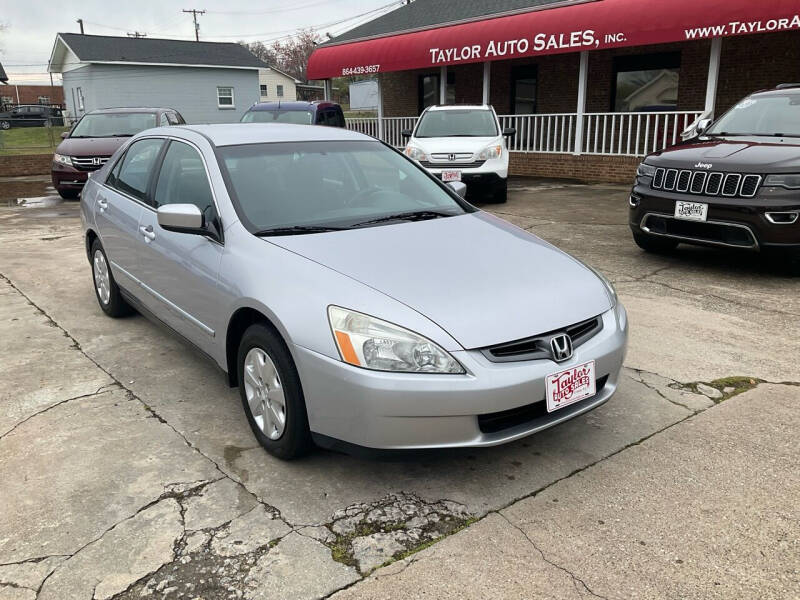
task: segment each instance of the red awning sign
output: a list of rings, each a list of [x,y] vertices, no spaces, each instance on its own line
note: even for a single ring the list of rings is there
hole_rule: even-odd
[[[405,70],[629,46],[637,46],[779,31],[800,30],[800,2],[796,0],[772,0],[765,2],[746,0],[600,0],[577,4],[373,39],[320,47],[309,58],[308,78],[315,79]]]

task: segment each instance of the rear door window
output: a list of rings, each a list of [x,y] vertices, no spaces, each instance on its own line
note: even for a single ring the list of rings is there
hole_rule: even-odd
[[[164,140],[157,138],[149,138],[134,142],[128,149],[124,157],[111,173],[106,183],[116,189],[142,201],[146,201],[148,188],[158,157],[164,144]]]

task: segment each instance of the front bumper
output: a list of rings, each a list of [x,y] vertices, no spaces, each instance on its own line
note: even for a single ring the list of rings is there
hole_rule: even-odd
[[[51,179],[54,187],[58,190],[81,190],[84,186],[88,178],[89,172],[76,169],[76,168],[53,161],[51,169]]]
[[[478,350],[452,353],[468,371],[467,375],[428,375],[378,372],[358,368],[298,346],[294,353],[302,383],[312,432],[356,446],[387,450],[417,450],[460,447],[475,447],[499,445],[524,437],[584,413],[606,402],[615,391],[627,344],[627,314],[620,304],[603,315],[603,329],[576,350],[570,361],[558,364],[550,360],[538,360],[498,363],[489,362]],[[606,377],[603,387],[594,396],[549,414],[538,405],[520,413],[528,417],[521,420],[505,419],[503,428],[481,426],[479,416],[503,412],[545,402],[545,376],[589,361],[595,360],[597,379]]]
[[[792,223],[773,223],[767,218],[767,214],[800,212],[800,192],[763,187],[754,198],[715,197],[650,189],[649,179],[641,178],[632,189],[629,205],[629,223],[633,232],[674,239],[684,243],[758,250],[769,248],[784,249],[800,248],[800,218]],[[674,220],[676,201],[705,203],[709,205],[706,223]]]

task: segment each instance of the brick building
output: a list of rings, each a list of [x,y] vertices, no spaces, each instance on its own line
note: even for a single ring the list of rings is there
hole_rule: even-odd
[[[0,104],[5,105],[28,104],[51,104],[63,105],[64,101],[63,89],[62,86],[38,85],[15,85],[14,83],[0,87]]]
[[[721,114],[747,93],[789,81],[800,81],[800,7],[795,0],[754,3],[749,0],[705,0],[701,12],[693,0],[417,0],[337,37],[315,51],[309,63],[309,75],[321,79],[362,72],[375,72],[381,87],[380,136],[393,144],[403,144],[398,130],[408,126],[427,105],[490,102],[501,117],[502,125],[517,128],[517,135],[509,141],[512,174],[564,177],[584,180],[628,182],[643,155],[679,141],[698,119]]]

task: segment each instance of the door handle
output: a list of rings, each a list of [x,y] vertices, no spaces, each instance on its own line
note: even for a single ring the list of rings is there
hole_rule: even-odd
[[[98,205],[101,212],[104,212],[108,207],[108,201],[104,198],[102,197],[98,197]]]
[[[140,226],[139,229],[145,238],[145,241],[149,243],[150,241],[154,240],[156,236],[152,226],[148,225],[149,226]]]

